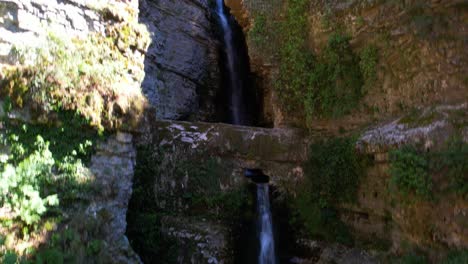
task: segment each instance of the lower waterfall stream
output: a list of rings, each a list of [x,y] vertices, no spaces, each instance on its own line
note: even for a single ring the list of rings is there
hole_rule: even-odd
[[[260,244],[259,264],[276,264],[275,257],[273,229],[272,216],[270,208],[269,193],[269,187],[267,183],[257,183],[257,197],[258,223],[259,224],[258,228]]]

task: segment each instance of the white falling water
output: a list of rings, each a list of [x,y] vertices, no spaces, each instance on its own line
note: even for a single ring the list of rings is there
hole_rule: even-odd
[[[259,264],[275,264],[276,260],[275,261],[274,239],[273,234],[272,219],[270,207],[269,196],[269,188],[267,182],[262,184],[257,184],[257,207],[259,218],[259,235],[260,245]]]
[[[220,19],[222,28],[227,62],[227,69],[229,72],[230,98],[229,107],[229,111],[231,115],[231,123],[237,125],[246,125],[242,102],[242,84],[239,77],[239,64],[236,56],[237,52],[234,50],[233,33],[224,9],[224,0],[217,0],[217,13]],[[259,218],[259,224],[258,228],[260,245],[259,264],[275,264],[276,262],[274,247],[274,241],[272,223],[272,218],[270,208],[268,184],[257,184],[257,207]]]
[[[241,108],[242,89],[241,85],[239,81],[238,71],[236,69],[236,64],[235,51],[233,47],[233,37],[232,30],[228,22],[227,16],[224,11],[224,0],[217,0],[217,13],[220,19],[224,37],[224,45],[226,49],[227,62],[227,66],[229,73],[229,81],[231,92],[229,105],[231,116],[232,124],[242,125]]]

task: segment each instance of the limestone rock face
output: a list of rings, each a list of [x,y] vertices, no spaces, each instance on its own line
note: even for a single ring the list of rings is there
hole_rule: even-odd
[[[85,0],[70,0],[66,1],[54,0],[0,0],[0,63],[14,63],[11,51],[12,45],[26,45],[39,44],[38,39],[45,36],[50,32],[66,34],[69,36],[75,36],[84,37],[90,32],[104,32],[106,21],[97,10],[101,8],[99,1]],[[138,4],[137,0],[124,1],[112,0],[105,3],[111,5],[120,5],[128,7],[135,14],[137,14]]]
[[[362,152],[373,157],[374,162],[368,167],[360,182],[356,204],[341,204],[337,205],[341,220],[351,227],[357,238],[378,243],[395,251],[401,251],[407,241],[424,249],[427,245],[435,247],[446,246],[453,248],[466,248],[468,234],[464,224],[467,220],[467,201],[453,193],[444,194],[441,199],[434,201],[415,200],[411,205],[396,201],[387,188],[390,180],[389,169],[389,151],[397,147],[410,144],[422,144],[428,151],[440,149],[449,137],[456,134],[457,129],[466,134],[466,129],[460,128],[466,121],[466,103],[457,105],[442,105],[372,127],[363,132],[357,142],[356,148]],[[331,137],[322,130],[315,130],[305,133],[298,130],[282,128],[268,129],[196,122],[159,121],[151,123],[151,127],[136,140],[137,144],[149,146],[156,152],[161,148],[165,148],[162,173],[154,176],[159,178],[154,188],[156,202],[160,208],[172,212],[184,212],[188,207],[187,198],[183,196],[190,191],[190,178],[194,176],[191,169],[187,174],[177,177],[169,172],[180,159],[196,162],[205,162],[209,159],[215,159],[222,168],[222,176],[217,180],[224,190],[245,186],[249,181],[243,174],[245,168],[259,168],[270,177],[270,182],[278,196],[272,196],[272,204],[278,204],[282,196],[295,196],[305,177],[307,154],[314,149],[307,149],[310,143]],[[165,234],[176,239],[186,248],[184,258],[195,256],[209,258],[211,253],[204,256],[203,252],[212,252],[216,259],[229,260],[231,255],[222,253],[231,251],[232,237],[222,232],[218,222],[206,220],[209,226],[204,226],[185,215],[178,218],[166,218],[163,225]],[[304,240],[297,243],[307,247],[308,252],[319,252],[320,263],[376,263],[374,257],[364,252],[339,246],[332,246]],[[198,243],[209,243],[215,236],[225,243],[221,248],[198,248],[189,246]],[[297,256],[298,263],[315,263],[315,258],[312,262]],[[201,160],[193,153],[201,153]],[[225,230],[230,228],[223,223]]]
[[[334,1],[310,0],[306,10],[308,31],[306,35],[308,49],[318,56],[323,51],[330,36],[339,32],[347,32],[351,38],[350,43],[356,54],[373,44],[378,50],[378,62],[376,66],[377,81],[368,87],[359,107],[338,120],[316,119],[306,125],[315,128],[320,126],[352,128],[353,126],[366,124],[370,121],[384,119],[390,116],[397,116],[409,109],[440,104],[450,104],[466,102],[468,91],[466,81],[468,59],[466,45],[467,29],[466,25],[467,13],[463,1],[418,1],[414,0],[399,2],[355,0],[351,1]],[[276,126],[304,126],[306,122],[300,113],[287,113],[279,103],[279,99],[274,88],[275,81],[279,72],[279,52],[282,42],[277,36],[281,29],[276,24],[284,20],[288,1],[274,0],[245,0],[241,1],[227,0],[226,4],[232,8],[232,12],[241,23],[246,33],[252,72],[257,78],[257,88],[263,90],[265,118]],[[266,44],[258,44],[249,35],[257,22],[263,20],[263,30],[267,31],[263,37]]]
[[[145,66],[146,77],[142,85],[143,90],[152,105],[157,108],[156,114],[159,119],[189,119],[208,120],[214,115],[214,101],[215,91],[220,83],[220,76],[218,64],[218,44],[213,29],[210,7],[207,0],[194,1],[140,0],[140,22],[146,24],[153,35],[152,42],[146,55]]]
[[[133,252],[125,235],[126,225],[126,217],[128,205],[132,192],[132,182],[134,170],[136,151],[132,143],[132,134],[118,132],[117,134],[110,137],[98,146],[98,151],[92,158],[91,170],[95,176],[96,181],[94,185],[99,186],[99,192],[86,210],[87,215],[93,218],[98,222],[106,244],[106,252],[109,258],[115,263],[140,263],[139,257]]]

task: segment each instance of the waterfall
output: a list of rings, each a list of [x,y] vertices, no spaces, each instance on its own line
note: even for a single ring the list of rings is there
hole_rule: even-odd
[[[230,123],[237,125],[249,125],[249,119],[247,115],[248,104],[245,100],[243,93],[244,89],[244,83],[241,78],[242,65],[239,59],[240,54],[235,48],[233,36],[233,32],[224,8],[224,0],[217,0],[217,6],[216,13],[218,14],[223,33],[223,38],[226,56],[226,67],[228,72],[229,104]],[[257,209],[259,217],[258,222],[258,232],[260,247],[260,252],[258,258],[258,264],[276,264],[276,259],[274,245],[274,240],[269,197],[269,191],[268,183],[257,183]]]
[[[224,8],[224,0],[217,0],[217,13],[220,19],[221,24],[223,32],[224,43],[226,55],[227,63],[227,69],[229,72],[228,80],[230,93],[229,107],[229,111],[232,124],[239,125],[245,125],[245,118],[243,113],[242,96],[243,88],[239,76],[239,65],[236,56],[236,52],[234,48],[233,33],[228,21]]]
[[[257,183],[257,207],[259,219],[258,224],[259,235],[260,245],[259,264],[275,264],[274,236],[273,235],[272,219],[270,207],[269,196],[269,188],[267,183]]]

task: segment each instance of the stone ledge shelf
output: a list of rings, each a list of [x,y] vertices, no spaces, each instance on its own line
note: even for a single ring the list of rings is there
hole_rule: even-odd
[[[161,147],[177,144],[186,145],[204,152],[210,155],[223,157],[226,156],[238,159],[270,161],[279,162],[290,162],[299,163],[306,160],[307,156],[307,152],[308,140],[305,135],[304,131],[294,129],[276,128],[272,129],[252,127],[237,126],[219,123],[188,122],[176,121],[157,121],[152,124],[153,142],[158,142]]]

